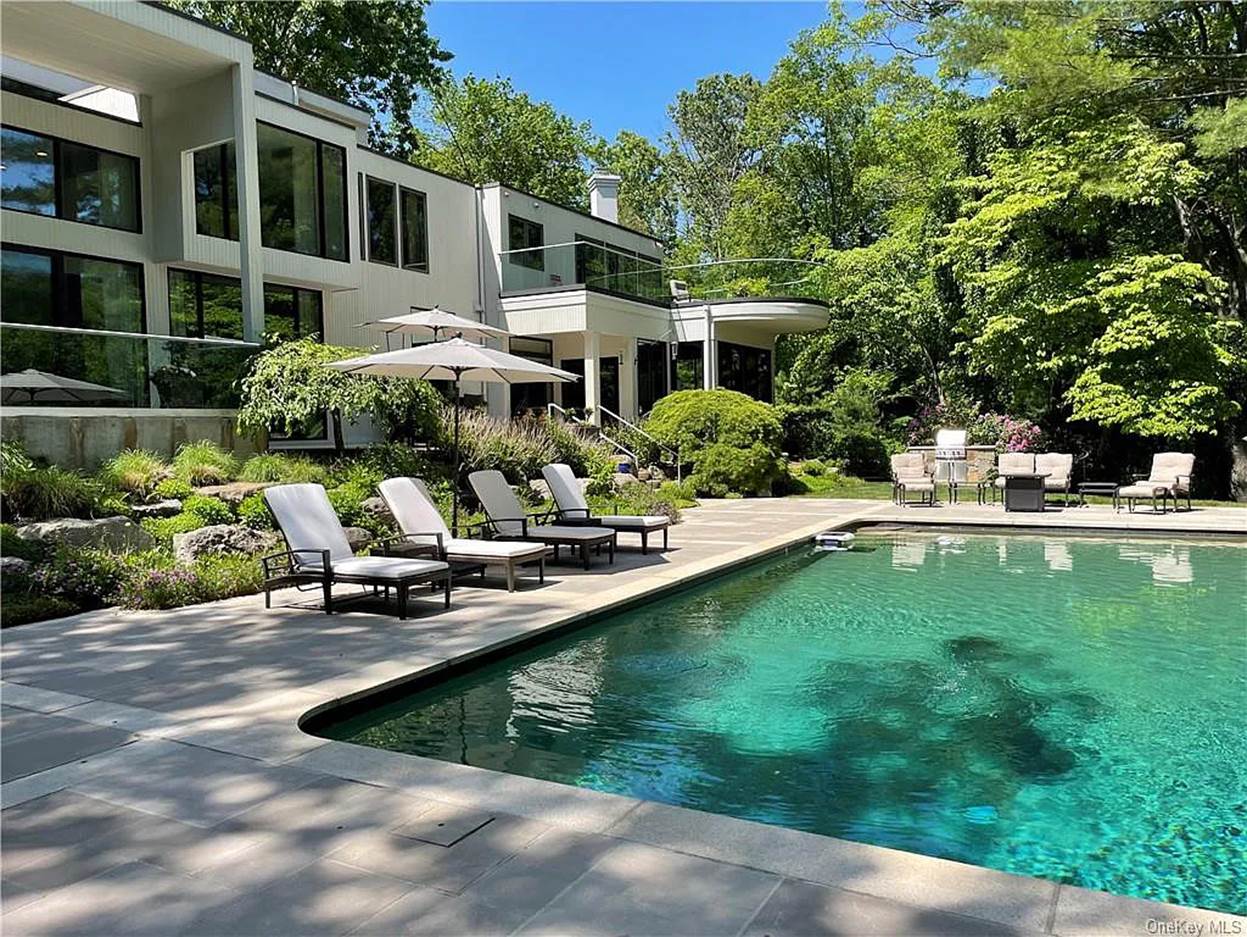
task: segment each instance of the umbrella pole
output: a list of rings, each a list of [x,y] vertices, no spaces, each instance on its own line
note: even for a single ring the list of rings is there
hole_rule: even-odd
[[[460,425],[460,388],[459,377],[456,376],[454,386],[454,419],[453,452],[454,474],[452,486],[452,537],[457,537],[458,495],[458,488],[461,472],[459,453]]]

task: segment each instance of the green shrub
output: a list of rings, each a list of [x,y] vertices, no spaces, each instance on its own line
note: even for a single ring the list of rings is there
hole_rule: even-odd
[[[104,493],[99,483],[78,473],[67,471],[55,466],[43,468],[35,467],[29,470],[6,474],[0,482],[6,516],[37,520],[59,517],[87,518],[93,516]]]
[[[127,569],[125,561],[118,555],[105,550],[75,548],[60,546],[55,551],[50,561],[34,571],[33,578],[41,593],[66,599],[85,609],[99,608],[112,603],[126,577]]]
[[[184,511],[171,517],[159,518],[144,518],[139,525],[150,534],[158,543],[167,548],[171,546],[173,535],[198,529],[206,525],[205,521],[198,515]]]
[[[694,488],[687,480],[682,482],[668,481],[662,482],[658,489],[659,494],[670,500],[679,508],[696,507],[696,493]]]
[[[250,482],[300,483],[323,483],[327,474],[325,467],[305,456],[296,456],[270,452],[253,456],[244,463],[238,475],[240,480]]]
[[[822,476],[826,474],[828,468],[825,463],[817,459],[812,459],[804,461],[800,468],[800,473],[804,475],[816,477]]]
[[[138,498],[147,498],[168,471],[168,465],[156,454],[147,450],[135,449],[127,449],[105,462],[99,471],[99,478],[106,486]]]
[[[730,494],[769,495],[775,482],[786,475],[786,466],[780,458],[764,444],[757,442],[747,448],[740,448],[722,443],[712,445],[701,451],[696,464],[696,471],[689,481],[697,493],[722,498]]]
[[[745,448],[758,443],[778,453],[783,430],[771,406],[734,391],[722,390],[689,390],[673,392],[657,402],[643,428],[664,444],[679,451],[684,460],[696,463],[699,454],[703,449],[716,444]]]
[[[185,499],[183,503],[183,513],[191,514],[201,519],[204,525],[221,524],[229,524],[234,522],[234,513],[230,506],[224,501],[215,497],[195,494]]]
[[[258,492],[242,500],[238,507],[238,520],[248,527],[259,530],[267,530],[276,529],[272,516],[265,503],[262,493]]]
[[[22,444],[17,441],[0,441],[0,476],[18,475],[33,470],[36,466],[26,453]]]
[[[238,470],[237,462],[234,457],[213,443],[207,440],[183,444],[175,455],[172,466],[175,476],[193,486],[219,485],[234,480]]]
[[[171,499],[182,500],[190,496],[194,493],[193,487],[181,478],[172,477],[164,479],[157,483],[154,490],[154,496],[159,499]]]
[[[193,604],[199,601],[199,580],[194,570],[186,567],[165,567],[138,571],[125,582],[118,595],[118,603],[128,608],[143,609],[164,609]]]
[[[261,564],[256,557],[233,554],[203,556],[193,566],[198,582],[198,601],[214,601],[240,595],[253,594],[260,591],[263,582]]]
[[[76,613],[82,609],[66,598],[33,594],[10,590],[6,587],[4,600],[0,607],[0,629],[28,623],[62,617]]]
[[[0,556],[9,557],[15,557],[33,562],[39,561],[46,554],[46,548],[41,542],[24,540],[17,535],[16,528],[9,524],[0,524]]]
[[[838,463],[846,474],[876,478],[888,476],[891,447],[878,431],[869,428],[862,430],[848,429],[835,435],[830,441],[826,453],[828,458]]]

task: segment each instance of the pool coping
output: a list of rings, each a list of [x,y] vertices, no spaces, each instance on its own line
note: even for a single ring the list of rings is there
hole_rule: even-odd
[[[441,800],[448,788],[460,795],[455,802],[470,809],[503,811],[533,819],[902,903],[911,903],[920,891],[923,906],[1027,932],[1051,934],[1103,933],[1103,915],[1113,915],[1126,933],[1169,933],[1168,926],[1203,925],[1204,932],[1237,933],[1234,926],[1247,927],[1247,917],[1104,892],[952,860],[541,779],[329,739],[308,729],[332,711],[401,696],[476,668],[483,663],[582,629],[627,609],[670,596],[796,549],[822,531],[853,531],[878,524],[923,528],[958,528],[986,534],[1072,534],[1247,539],[1247,533],[1234,530],[1122,529],[1106,525],[1054,525],[985,519],[886,518],[868,510],[834,523],[816,522],[727,555],[710,566],[479,647],[402,676],[344,694],[307,710],[298,720],[299,729],[326,743],[293,762],[345,778],[429,796],[432,779]]]

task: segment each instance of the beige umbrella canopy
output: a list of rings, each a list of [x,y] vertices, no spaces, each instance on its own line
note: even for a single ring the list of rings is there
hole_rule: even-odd
[[[0,391],[4,403],[35,402],[59,403],[72,402],[98,402],[106,400],[125,400],[129,398],[129,394],[122,390],[33,369],[0,375]]]
[[[433,380],[449,380],[454,382],[454,450],[455,482],[453,489],[452,526],[457,525],[459,461],[459,420],[460,414],[459,385],[461,380],[506,384],[564,382],[578,379],[577,375],[512,354],[472,343],[460,338],[329,363],[329,367],[353,374]]]
[[[393,333],[431,335],[434,341],[454,335],[471,338],[499,338],[508,336],[509,332],[435,307],[425,309],[413,307],[409,313],[363,323],[361,327],[375,327],[386,333],[388,347],[389,335]]]

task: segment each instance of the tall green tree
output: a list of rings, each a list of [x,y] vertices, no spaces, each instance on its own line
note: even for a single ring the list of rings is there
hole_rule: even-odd
[[[247,37],[253,47],[256,66],[309,90],[340,98],[371,110],[378,118],[369,132],[373,142],[392,150],[409,151],[417,144],[413,111],[420,93],[438,85],[444,78],[443,64],[452,58],[427,31],[424,9],[428,0],[372,0],[363,3],[346,0],[298,0],[294,2],[251,2],[235,0],[169,0],[172,7]]]
[[[622,130],[611,143],[602,139],[594,148],[592,158],[598,168],[618,174],[621,178],[619,197],[619,221],[628,226],[644,230],[665,243],[675,242],[679,208],[668,165],[661,150],[648,139],[631,131]]]
[[[411,155],[414,162],[477,184],[500,181],[549,200],[581,208],[587,207],[586,170],[593,139],[588,122],[576,122],[546,102],[537,102],[515,88],[509,79],[488,80],[469,75],[460,80],[444,82],[433,93],[422,145]]]

